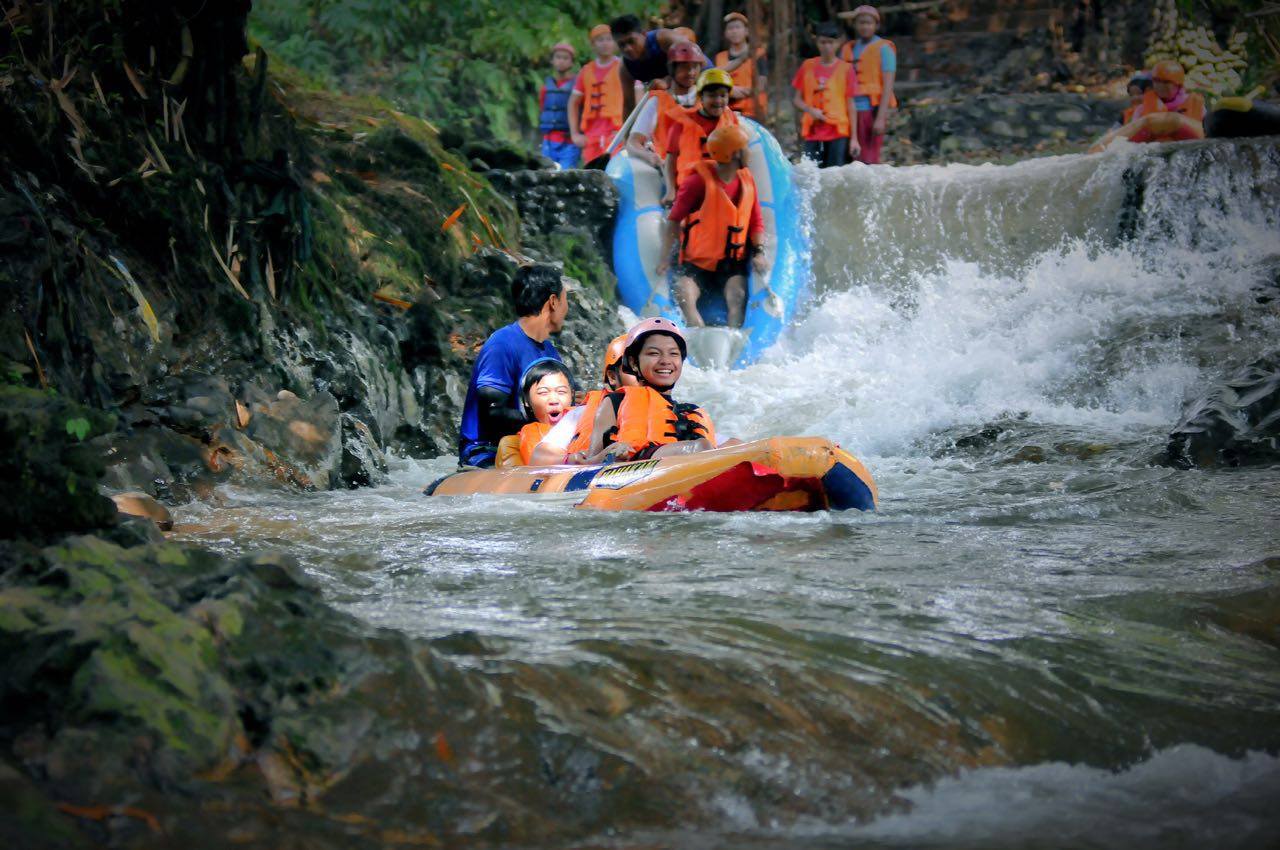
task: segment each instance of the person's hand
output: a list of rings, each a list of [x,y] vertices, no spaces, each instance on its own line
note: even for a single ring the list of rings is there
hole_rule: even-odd
[[[668,209],[674,204],[675,198],[675,192],[674,187],[668,187],[660,202],[661,206]]]
[[[587,144],[587,139],[585,135],[580,132],[574,131],[571,134],[572,143],[579,148],[585,148]]]
[[[566,455],[564,462],[565,465],[581,465],[585,463],[586,459],[586,451],[578,451]]]
[[[753,255],[752,262],[752,266],[758,278],[766,276],[769,269],[769,264],[765,253],[762,251]]]
[[[860,154],[861,150],[860,144],[855,136],[851,136],[849,142],[849,157],[851,161],[857,159]]]
[[[828,123],[828,117],[824,111],[815,107],[810,107],[808,110],[809,114],[816,120],[821,122]]]
[[[669,271],[671,266],[671,260],[669,256],[662,256],[655,267],[655,274],[661,277],[665,277]]]
[[[730,96],[730,100],[747,98],[751,96],[752,90],[747,87],[735,86],[731,89]]]
[[[639,451],[638,447],[633,446],[628,443],[619,442],[613,444],[603,459],[604,464],[615,463],[630,460]]]
[[[886,116],[881,114],[876,117],[872,126],[872,133],[877,136],[882,136],[886,134]]]

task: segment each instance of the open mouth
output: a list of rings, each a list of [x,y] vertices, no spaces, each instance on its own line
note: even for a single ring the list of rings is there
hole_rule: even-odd
[[[556,424],[564,416],[565,410],[554,410],[552,411],[548,411],[548,419],[551,424]]]

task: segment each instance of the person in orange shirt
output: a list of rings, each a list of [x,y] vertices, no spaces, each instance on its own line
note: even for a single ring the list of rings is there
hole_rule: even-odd
[[[730,94],[730,108],[744,115],[761,120],[765,117],[767,108],[767,78],[768,68],[765,48],[761,47],[753,50],[749,42],[748,18],[740,12],[732,12],[724,17],[724,35],[728,48],[718,53],[715,60],[715,65],[729,72],[735,84]]]
[[[864,5],[854,9],[854,24],[856,39],[845,44],[841,51],[841,58],[854,64],[858,86],[854,107],[856,115],[854,133],[859,146],[858,160],[867,164],[879,164],[890,109],[897,107],[897,101],[893,89],[896,73],[896,49],[893,43],[876,35],[881,19],[878,11],[874,6]]]
[[[737,114],[728,108],[729,93],[732,89],[732,80],[728,73],[718,68],[711,68],[702,72],[697,81],[696,89],[698,102],[696,106],[686,109],[673,109],[668,113],[673,120],[667,139],[664,178],[666,189],[662,204],[667,207],[673,202],[680,182],[697,161],[706,158],[705,144],[709,136],[716,128],[738,124]]]
[[[608,26],[600,23],[589,32],[594,59],[583,66],[578,75],[568,104],[569,120],[573,143],[583,149],[583,162],[589,162],[604,153],[623,122],[623,99],[620,75],[621,61],[615,56],[616,43]]]
[[[857,80],[853,65],[837,57],[841,39],[841,30],[835,23],[825,22],[817,26],[816,39],[819,55],[802,63],[792,80],[793,102],[802,115],[802,154],[824,168],[843,165],[861,152],[852,128]]]
[[[710,159],[699,160],[682,183],[668,219],[682,231],[674,289],[677,302],[689,327],[705,326],[696,303],[705,289],[723,289],[730,327],[741,327],[745,316],[747,265],[752,263],[758,276],[767,273],[764,224],[754,178],[745,163],[749,137],[740,126],[727,126],[714,130],[705,145]],[[667,229],[657,273],[663,275],[670,261],[672,228]]]

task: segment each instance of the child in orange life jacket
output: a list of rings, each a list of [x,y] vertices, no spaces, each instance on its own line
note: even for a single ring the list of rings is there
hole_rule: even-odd
[[[1130,106],[1124,110],[1120,123],[1116,125],[1117,128],[1129,123],[1143,102],[1146,91],[1152,88],[1152,82],[1150,73],[1145,71],[1139,71],[1131,78],[1127,85],[1127,92],[1130,99]]]
[[[728,47],[716,55],[715,65],[730,73],[735,86],[730,93],[730,108],[746,116],[763,118],[767,105],[767,63],[766,52],[763,47],[753,49],[749,42],[748,18],[740,12],[732,12],[724,16],[724,35]]]
[[[802,113],[802,154],[824,168],[844,165],[850,157],[856,157],[860,152],[858,141],[852,130],[852,120],[857,81],[853,65],[838,58],[841,30],[836,24],[825,22],[817,26],[816,41],[820,55],[803,62],[792,80],[794,106]]]
[[[615,56],[616,45],[608,25],[600,24],[591,29],[589,36],[595,57],[580,69],[568,106],[570,130],[574,144],[583,149],[583,160],[589,162],[604,153],[623,122],[623,100],[620,76],[621,61]]]
[[[703,290],[723,288],[730,327],[741,327],[745,317],[747,262],[751,260],[758,276],[767,274],[763,220],[754,178],[745,163],[749,137],[739,125],[716,129],[706,141],[706,150],[711,159],[699,161],[681,185],[668,219],[674,225],[682,225],[678,267],[676,271],[675,296],[689,327],[701,327],[705,324],[697,308],[697,302]],[[671,253],[670,232],[668,227],[656,273],[665,275]]]
[[[718,127],[738,124],[737,114],[728,108],[729,94],[733,86],[732,78],[723,69],[711,68],[700,73],[696,86],[698,105],[687,109],[672,110],[670,115],[674,119],[666,141],[667,150],[664,171],[666,191],[661,203],[669,207],[674,201],[679,182],[692,170],[694,164],[706,157],[705,144],[707,137]]]
[[[531,420],[516,434],[502,438],[497,445],[496,467],[505,467],[529,465],[535,448],[553,427],[572,407],[574,390],[572,378],[563,362],[550,357],[532,362],[521,378],[519,399],[521,412]]]
[[[854,10],[854,24],[856,39],[845,44],[841,52],[841,58],[854,64],[858,87],[854,105],[855,111],[855,137],[859,146],[858,161],[868,164],[879,164],[890,109],[897,107],[897,101],[893,89],[896,73],[896,48],[893,43],[876,35],[881,16],[875,6],[863,5]]]
[[[606,396],[596,417],[590,462],[610,462],[616,460],[655,458],[716,448],[714,425],[709,416],[699,406],[675,402],[672,392],[681,375],[688,349],[683,334],[672,321],[662,318],[649,318],[641,321],[628,332],[624,361],[627,368],[638,376],[640,387]]]
[[[573,143],[568,107],[575,80],[571,70],[574,64],[576,52],[572,45],[562,42],[552,47],[551,60],[553,75],[546,78],[539,95],[539,128],[542,134],[541,153],[554,162],[562,169],[569,169],[578,166],[580,149]]]
[[[590,447],[593,425],[601,403],[607,394],[638,386],[636,378],[621,367],[627,338],[624,333],[611,341],[606,350],[603,367],[603,385],[601,389],[588,392],[582,403],[572,409],[559,420],[536,447],[532,454],[532,465],[582,464],[586,461],[587,451]]]
[[[661,170],[666,158],[666,143],[673,120],[671,114],[674,109],[692,106],[696,101],[695,85],[699,74],[706,65],[706,59],[700,48],[687,41],[673,43],[667,51],[669,76],[663,80],[655,81],[650,90],[650,98],[644,105],[632,126],[627,144],[628,154]]]

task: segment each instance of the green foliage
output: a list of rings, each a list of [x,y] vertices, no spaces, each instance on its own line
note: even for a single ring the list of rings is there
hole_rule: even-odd
[[[270,52],[328,85],[350,91],[374,91],[402,108],[474,138],[532,139],[536,124],[538,87],[549,72],[548,47],[561,40],[575,44],[583,61],[590,55],[587,33],[591,26],[628,12],[644,16],[659,6],[651,0],[632,5],[614,0],[564,0],[520,5],[484,0],[275,0],[267,4],[256,4],[250,19],[250,32]]]
[[[65,428],[68,435],[74,436],[79,441],[83,441],[89,433],[91,429],[91,425],[89,421],[82,417],[75,417],[67,420],[65,424]]]

